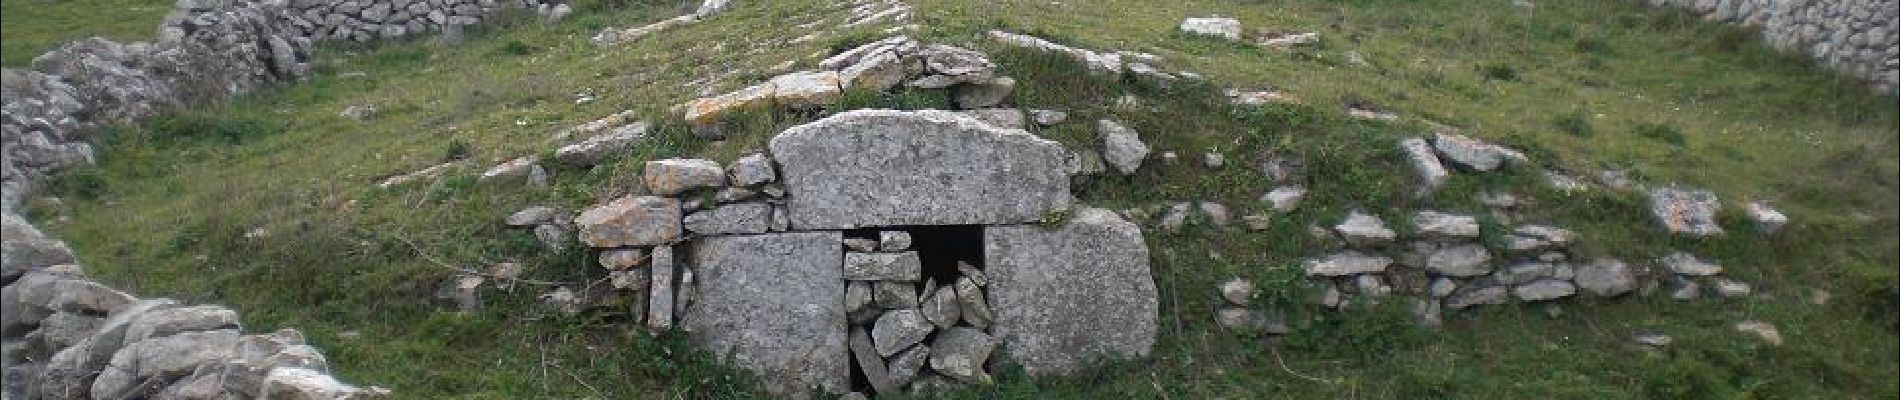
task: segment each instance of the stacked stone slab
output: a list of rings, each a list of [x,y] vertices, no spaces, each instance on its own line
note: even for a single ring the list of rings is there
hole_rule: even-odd
[[[819,70],[793,72],[775,77],[766,82],[716,96],[698,99],[679,106],[685,119],[695,127],[695,132],[704,137],[722,137],[721,118],[743,108],[780,107],[807,109],[830,105],[840,98],[845,90],[857,88],[881,92],[903,87],[948,91],[959,108],[970,110],[985,109],[1003,104],[1015,84],[1015,79],[997,74],[995,64],[981,53],[959,47],[937,44],[923,44],[904,36],[894,36],[845,51],[821,61]]]
[[[1900,21],[1900,2],[1887,0],[1647,0],[1650,5],[1681,8],[1713,20],[1759,29],[1762,38],[1775,48],[1805,55],[1828,67],[1863,80],[1872,91],[1889,94],[1900,87]]]
[[[759,374],[768,390],[781,394],[864,390],[879,394],[991,382],[993,351],[1008,350],[1034,373],[1067,373],[1100,358],[1145,357],[1154,340],[1156,304],[1146,249],[1137,227],[1102,209],[1070,210],[1068,149],[1018,129],[1001,128],[952,111],[857,110],[788,129],[770,141],[767,152],[744,156],[723,168],[709,160],[660,160],[647,163],[643,180],[648,194],[615,199],[582,212],[574,221],[580,241],[602,252],[601,264],[613,271],[639,270],[643,254],[649,278],[644,321],[657,330],[677,326],[718,357]],[[983,232],[984,258],[963,260],[953,271],[924,272],[925,258],[909,227],[975,224]],[[1068,210],[1077,214],[1055,230],[1036,225],[1050,215]],[[1071,276],[1092,276],[1079,283]]]
[[[379,388],[357,388],[329,377],[327,360],[298,331],[287,329],[267,334],[242,335],[237,312],[216,305],[186,306],[172,299],[141,299],[88,279],[64,244],[46,236],[17,216],[6,212],[0,231],[0,255],[5,255],[0,292],[0,371],[5,375],[0,391],[6,398],[280,398],[335,399],[373,397],[387,392]]]

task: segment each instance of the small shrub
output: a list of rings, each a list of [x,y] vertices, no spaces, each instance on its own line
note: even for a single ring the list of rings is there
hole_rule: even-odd
[[[1583,138],[1588,138],[1594,136],[1594,129],[1590,122],[1586,112],[1579,110],[1570,113],[1559,115],[1552,119],[1551,124],[1557,129],[1574,137]]]
[[[496,48],[494,52],[499,55],[507,55],[520,56],[532,54],[537,49],[519,40],[509,40]]]
[[[1671,125],[1655,123],[1639,123],[1633,129],[1633,133],[1641,137],[1652,139],[1665,142],[1675,146],[1682,146],[1687,142],[1684,133],[1678,128]]]
[[[1488,64],[1480,67],[1480,71],[1486,78],[1498,81],[1515,82],[1520,80],[1519,72],[1513,67],[1509,65],[1497,64]]]
[[[446,146],[442,158],[442,162],[450,162],[469,158],[472,154],[472,146],[463,140],[456,139],[450,141]]]

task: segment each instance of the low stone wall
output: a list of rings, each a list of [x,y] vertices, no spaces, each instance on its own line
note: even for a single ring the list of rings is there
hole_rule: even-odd
[[[1870,88],[1876,92],[1889,93],[1900,87],[1900,2],[1893,0],[1645,0],[1651,5],[1683,8],[1711,19],[1760,29],[1763,38],[1775,48],[1804,54],[1831,68],[1867,81]]]

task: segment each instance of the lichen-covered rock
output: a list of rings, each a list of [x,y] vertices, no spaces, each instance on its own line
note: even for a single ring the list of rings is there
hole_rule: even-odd
[[[922,278],[922,264],[917,252],[885,253],[850,252],[845,254],[844,269],[844,277],[848,280],[875,281],[894,281],[913,282]]]
[[[985,364],[996,345],[995,339],[979,330],[962,327],[949,329],[939,334],[931,344],[930,366],[938,373],[965,383],[978,384],[988,384],[993,383],[992,377],[984,371]]]
[[[575,218],[574,223],[580,230],[580,240],[594,247],[603,248],[662,245],[676,242],[681,237],[681,211],[678,201],[667,198],[646,196],[623,197],[583,212]]]
[[[1117,122],[1109,120],[1100,120],[1097,124],[1097,130],[1103,141],[1102,158],[1110,166],[1123,175],[1130,175],[1137,171],[1151,150],[1145,143],[1141,141],[1137,132]]]
[[[952,112],[928,111],[853,110],[789,129],[771,140],[769,148],[778,162],[788,195],[788,208],[792,229],[847,229],[870,226],[1000,224],[1036,222],[1049,213],[1068,209],[1071,200],[1064,150],[1060,144],[1014,129],[1001,129]]]
[[[839,232],[807,232],[701,238],[694,242],[691,265],[696,266],[698,300],[685,314],[680,325],[706,350],[720,360],[728,358],[762,378],[766,389],[782,395],[793,395],[812,387],[834,394],[848,391],[849,359],[846,342],[845,287],[840,266],[843,261],[842,236]]]
[[[872,326],[871,334],[878,356],[888,357],[902,350],[922,341],[935,329],[922,312],[914,309],[901,309],[887,312],[878,318]]]
[[[763,154],[755,153],[740,158],[728,166],[728,175],[732,184],[736,186],[752,187],[776,181],[776,173],[771,160]]]
[[[1006,351],[1031,374],[1067,373],[1100,358],[1147,357],[1155,340],[1158,301],[1149,265],[1149,253],[1138,227],[1105,209],[1081,208],[1062,228],[1053,229],[1037,226],[993,227],[985,230],[985,271],[989,279],[989,296],[995,317],[993,333],[1004,340]]]
[[[760,234],[768,231],[772,206],[764,203],[734,203],[692,213],[684,218],[682,224],[685,230],[701,235]]]
[[[1720,209],[1719,201],[1713,192],[1702,190],[1692,190],[1673,188],[1660,188],[1650,191],[1650,207],[1652,215],[1671,233],[1693,236],[1705,236],[1718,235],[1724,232],[1718,224],[1715,213]]]

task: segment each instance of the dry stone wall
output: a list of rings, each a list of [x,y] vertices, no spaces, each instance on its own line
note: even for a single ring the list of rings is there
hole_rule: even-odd
[[[1647,0],[1650,5],[1677,7],[1702,15],[1709,19],[1760,29],[1762,37],[1775,48],[1806,55],[1829,67],[1868,82],[1869,88],[1882,93],[1890,93],[1900,87],[1900,3],[1893,0]]]

